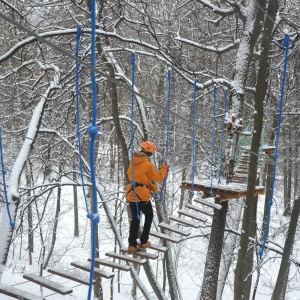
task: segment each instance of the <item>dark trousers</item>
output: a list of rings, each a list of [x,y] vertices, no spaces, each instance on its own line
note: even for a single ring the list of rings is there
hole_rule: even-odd
[[[130,225],[130,229],[128,241],[130,246],[138,247],[137,246],[137,241],[136,241],[138,233],[140,222],[140,221],[137,217],[137,209],[138,207],[139,216],[141,212],[145,215],[145,221],[141,236],[140,237],[141,244],[143,244],[147,242],[149,238],[149,233],[150,231],[153,218],[153,212],[152,205],[150,201],[144,202],[129,202],[129,204],[131,211],[132,215],[132,219]]]

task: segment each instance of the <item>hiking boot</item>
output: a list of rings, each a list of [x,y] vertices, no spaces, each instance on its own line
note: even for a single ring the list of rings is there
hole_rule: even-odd
[[[132,254],[141,250],[139,247],[129,246],[127,252],[128,254]]]
[[[151,242],[149,241],[145,242],[147,243],[141,244],[140,243],[140,248],[143,249],[147,248],[151,246]]]

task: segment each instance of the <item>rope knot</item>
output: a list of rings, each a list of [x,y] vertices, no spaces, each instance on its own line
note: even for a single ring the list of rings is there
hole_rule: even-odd
[[[99,214],[95,213],[90,213],[86,216],[92,221],[93,224],[99,224],[100,220],[100,218]]]
[[[96,138],[98,134],[98,130],[97,126],[90,124],[88,127],[88,132],[91,137],[95,139]]]

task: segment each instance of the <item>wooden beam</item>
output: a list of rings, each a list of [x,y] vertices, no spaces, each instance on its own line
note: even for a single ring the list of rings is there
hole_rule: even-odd
[[[114,258],[119,259],[132,263],[143,265],[143,264],[147,262],[146,261],[145,259],[138,259],[131,257],[127,255],[124,255],[111,252],[109,252],[104,255]]]
[[[188,231],[184,231],[180,229],[176,226],[173,226],[169,224],[162,222],[163,223],[159,223],[158,226],[162,228],[176,233],[181,235],[186,236],[190,235],[190,232]]]
[[[43,300],[46,298],[39,296],[35,295],[20,289],[6,285],[2,283],[0,283],[0,293],[20,300]]]
[[[48,289],[60,294],[64,295],[69,294],[73,292],[72,288],[70,288],[66,286],[61,285],[49,279],[45,278],[33,273],[29,273],[31,274],[24,274],[23,277],[24,278],[37,284]]]
[[[74,262],[72,262],[71,265],[75,267],[85,271],[90,272],[91,268],[91,264],[89,263],[82,262],[78,261]],[[113,272],[109,272],[95,267],[94,270],[94,274],[108,279],[114,277],[114,273]]]
[[[156,237],[166,240],[167,240],[174,243],[179,243],[180,241],[180,239],[176,237],[171,236],[158,232],[150,231],[150,233],[149,234]]]
[[[95,262],[104,266],[105,266],[121,270],[122,271],[130,271],[131,267],[127,265],[125,265],[110,261],[104,259],[96,258],[95,257]],[[91,259],[87,259],[90,261],[91,261]]]
[[[188,226],[196,228],[199,228],[200,226],[200,224],[194,222],[181,218],[173,216],[170,216],[169,219],[171,220],[185,225]]]

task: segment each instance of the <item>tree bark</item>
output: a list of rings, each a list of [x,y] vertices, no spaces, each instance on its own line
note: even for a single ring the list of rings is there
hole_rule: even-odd
[[[215,300],[217,296],[218,277],[219,273],[224,235],[225,228],[226,218],[228,207],[228,201],[221,202],[222,208],[220,211],[216,210],[213,217],[211,233],[207,253],[202,286],[200,297],[197,299],[206,300]],[[216,199],[216,203],[220,204],[220,200]]]
[[[255,99],[255,110],[256,112],[254,120],[254,132],[251,147],[250,163],[248,173],[248,184],[242,227],[242,235],[241,237],[237,263],[235,274],[234,289],[234,300],[246,299],[248,298],[244,298],[245,294],[245,282],[248,274],[245,273],[244,265],[247,259],[248,251],[249,238],[251,234],[251,229],[253,217],[255,196],[255,190],[257,174],[258,158],[259,149],[263,125],[264,107],[264,101],[267,89],[268,67],[268,57],[271,41],[273,25],[278,9],[278,0],[269,1],[267,12],[268,16],[265,20],[261,48],[262,50],[259,62],[259,68],[254,101]]]

